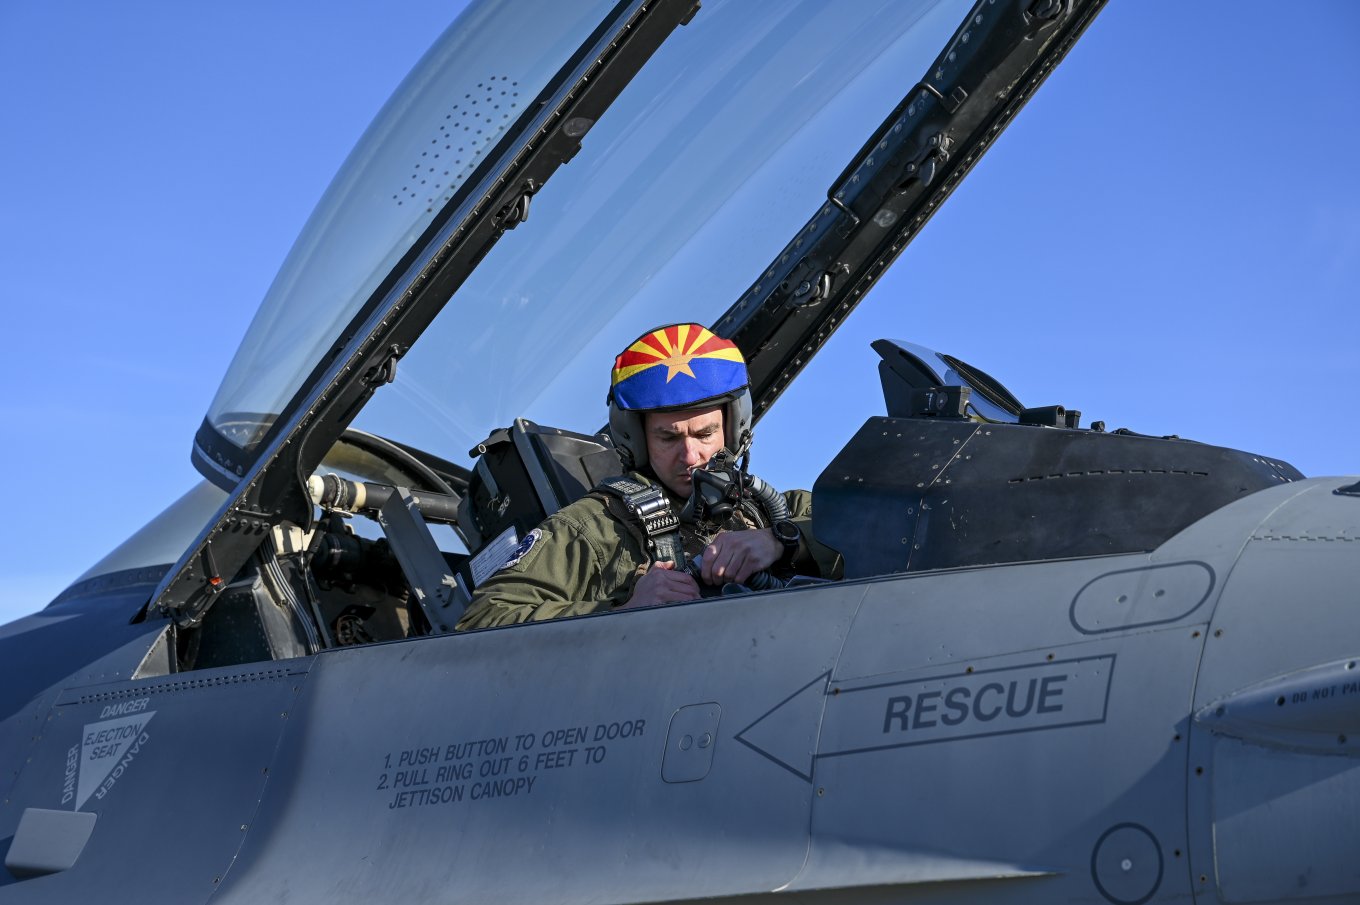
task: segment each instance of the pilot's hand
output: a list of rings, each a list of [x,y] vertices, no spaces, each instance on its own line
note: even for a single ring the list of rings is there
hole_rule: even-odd
[[[642,607],[696,599],[700,597],[700,592],[697,584],[688,572],[675,570],[674,562],[655,562],[637,580],[630,598],[623,607]]]
[[[708,584],[719,585],[729,582],[743,583],[754,574],[775,564],[783,556],[784,548],[770,528],[720,532],[702,552],[701,578]]]

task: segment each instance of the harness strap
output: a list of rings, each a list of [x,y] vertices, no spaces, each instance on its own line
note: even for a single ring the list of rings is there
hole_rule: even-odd
[[[611,505],[610,509],[639,539],[653,562],[664,561],[674,562],[676,568],[682,570],[688,566],[680,536],[680,523],[663,491],[657,486],[644,484],[620,475],[603,480],[594,489],[608,505],[616,501],[622,507]]]

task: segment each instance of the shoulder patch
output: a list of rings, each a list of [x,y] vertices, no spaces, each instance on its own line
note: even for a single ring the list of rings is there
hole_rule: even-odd
[[[525,535],[509,558],[501,567],[501,571],[517,564],[526,556],[541,537],[542,533],[540,529],[536,528]]]

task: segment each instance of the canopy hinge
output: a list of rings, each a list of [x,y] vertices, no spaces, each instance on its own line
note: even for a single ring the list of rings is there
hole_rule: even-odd
[[[501,208],[496,217],[498,225],[502,230],[511,230],[527,220],[529,214],[531,197],[536,193],[539,188],[532,179],[528,179],[517,196]]]
[[[387,353],[383,359],[366,373],[363,379],[364,385],[372,389],[391,383],[397,378],[397,363],[404,351],[400,345],[394,344],[388,348]]]

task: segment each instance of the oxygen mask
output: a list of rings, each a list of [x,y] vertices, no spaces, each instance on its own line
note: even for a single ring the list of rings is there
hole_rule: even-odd
[[[680,520],[684,523],[706,529],[711,533],[730,524],[742,502],[744,493],[745,476],[739,467],[735,456],[724,448],[712,457],[709,462],[691,472],[692,486],[691,495],[680,515]]]

